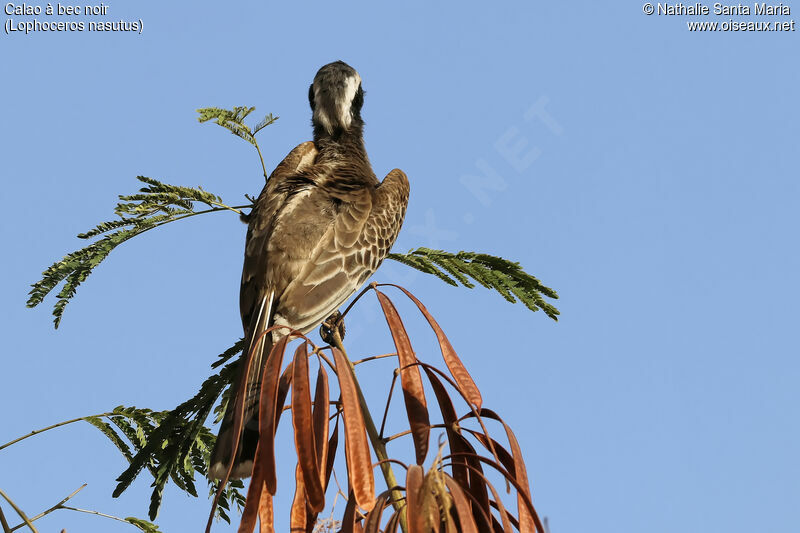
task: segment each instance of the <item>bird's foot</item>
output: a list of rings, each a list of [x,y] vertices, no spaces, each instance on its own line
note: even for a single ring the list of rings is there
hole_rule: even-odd
[[[343,340],[345,335],[345,324],[341,313],[338,310],[333,313],[321,324],[319,333],[323,341],[331,345],[335,344],[334,337],[334,332],[338,332],[341,341]]]

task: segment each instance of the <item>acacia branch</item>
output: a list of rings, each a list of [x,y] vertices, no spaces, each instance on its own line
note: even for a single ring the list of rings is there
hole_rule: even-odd
[[[257,142],[253,142],[258,154],[261,164],[263,173],[265,180],[269,179],[264,160],[262,153],[259,146],[258,146]],[[254,140],[255,141],[255,137]]]
[[[239,210],[253,206],[251,205],[228,206],[224,204],[218,204],[218,207],[213,207],[207,210],[197,211],[177,216],[155,224],[142,230],[135,235],[137,236],[145,232],[172,222],[204,214],[229,210],[241,215],[244,214]]]
[[[115,413],[112,412],[105,412],[105,413],[72,419],[48,426],[44,428],[32,431],[29,433],[0,446],[0,450],[1,450],[14,444],[30,437],[58,427],[64,426],[75,422],[84,421],[88,418],[99,418],[109,416]]]
[[[87,510],[73,507],[69,506],[61,506],[60,509],[70,510],[104,517],[126,523],[130,524],[131,522],[122,518],[92,510]]]
[[[0,507],[0,525],[3,529],[3,533],[10,533],[11,531],[10,527],[8,523],[2,510],[2,507]]]
[[[48,509],[42,512],[30,519],[30,522],[33,522],[58,509],[65,508],[63,505],[65,503],[77,494],[84,488],[88,485],[84,484],[74,491],[55,505]],[[11,532],[21,528],[27,524],[23,523],[8,530]]]
[[[14,510],[20,517],[24,523],[23,525],[27,525],[30,530],[34,533],[38,533],[37,529],[33,525],[30,519],[26,515],[22,509],[18,507],[15,503],[5,492],[0,489],[0,496],[8,502]]]

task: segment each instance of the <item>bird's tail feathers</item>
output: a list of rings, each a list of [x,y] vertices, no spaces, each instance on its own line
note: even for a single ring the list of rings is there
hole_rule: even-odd
[[[258,422],[258,411],[262,373],[273,344],[273,336],[269,333],[264,333],[271,323],[274,305],[274,291],[270,291],[262,300],[258,312],[254,315],[248,328],[245,344],[246,348],[241,358],[242,362],[231,386],[228,403],[211,457],[209,472],[209,477],[213,479],[224,479],[227,473],[235,447],[236,449],[230,479],[242,479],[251,475],[259,433]],[[235,418],[237,402],[242,404],[242,423],[237,446]],[[246,380],[242,374],[246,368],[250,368]]]

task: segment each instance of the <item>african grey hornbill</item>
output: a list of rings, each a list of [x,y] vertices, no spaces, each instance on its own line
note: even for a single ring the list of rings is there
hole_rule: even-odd
[[[289,331],[284,328],[260,335],[272,325],[285,325],[304,333],[309,332],[335,311],[370,277],[388,253],[402,225],[409,194],[408,180],[402,170],[394,169],[380,183],[372,170],[363,142],[363,121],[360,113],[364,95],[359,74],[344,62],[339,61],[323,66],[317,73],[309,90],[314,140],[295,147],[272,173],[249,215],[240,297],[240,311],[245,334],[245,356],[253,349],[244,405],[243,428],[230,478],[250,477],[258,438],[258,393],[262,371],[272,346]],[[223,478],[227,472],[234,443],[233,416],[235,398],[243,393],[235,379],[216,445],[212,453],[209,473],[212,478]]]

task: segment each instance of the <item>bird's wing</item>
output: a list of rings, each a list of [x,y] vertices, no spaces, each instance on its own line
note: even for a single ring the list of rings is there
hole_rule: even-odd
[[[234,447],[234,406],[237,398],[243,395],[243,426],[236,456],[240,458],[231,474],[232,478],[249,477],[258,436],[257,427],[251,427],[257,410],[262,369],[272,345],[271,335],[259,336],[268,326],[274,306],[275,288],[268,285],[265,274],[268,262],[267,246],[277,216],[292,191],[285,185],[303,169],[313,164],[317,152],[313,142],[306,142],[293,149],[273,171],[248,218],[249,222],[240,294],[240,308],[245,335],[245,349],[243,358],[250,370],[244,388],[241,387],[241,373],[234,378],[230,395],[230,399],[211,458],[210,475],[215,478],[225,477]],[[254,340],[261,338],[257,346],[251,350]]]
[[[240,309],[243,326],[246,332],[250,327],[253,313],[259,309],[261,302],[268,294],[265,277],[268,259],[267,247],[274,228],[276,218],[292,191],[287,185],[290,180],[304,169],[312,165],[317,154],[314,143],[309,141],[296,146],[274,170],[262,191],[250,215],[245,250],[245,254],[240,293]]]
[[[268,180],[251,213],[245,249],[245,256],[240,293],[240,310],[246,337],[246,350],[252,349],[254,342],[269,325],[274,311],[274,300],[276,288],[270,281],[269,270],[270,255],[269,248],[277,218],[285,208],[289,196],[296,193],[297,184],[292,185],[292,180],[307,167],[312,166],[317,153],[313,142],[305,142],[293,149],[275,169]],[[260,374],[271,346],[269,339],[264,339],[254,351],[250,365],[252,376],[249,383],[256,389],[260,381]],[[248,420],[250,412],[249,406],[244,419]]]
[[[325,319],[356,291],[378,267],[395,241],[403,221],[408,201],[409,185],[406,175],[398,168],[389,173],[382,183],[375,188],[363,188],[359,190],[332,190],[330,195],[340,202],[338,211],[319,242],[314,248],[307,262],[282,294],[278,297],[280,318],[299,331],[309,331]]]

